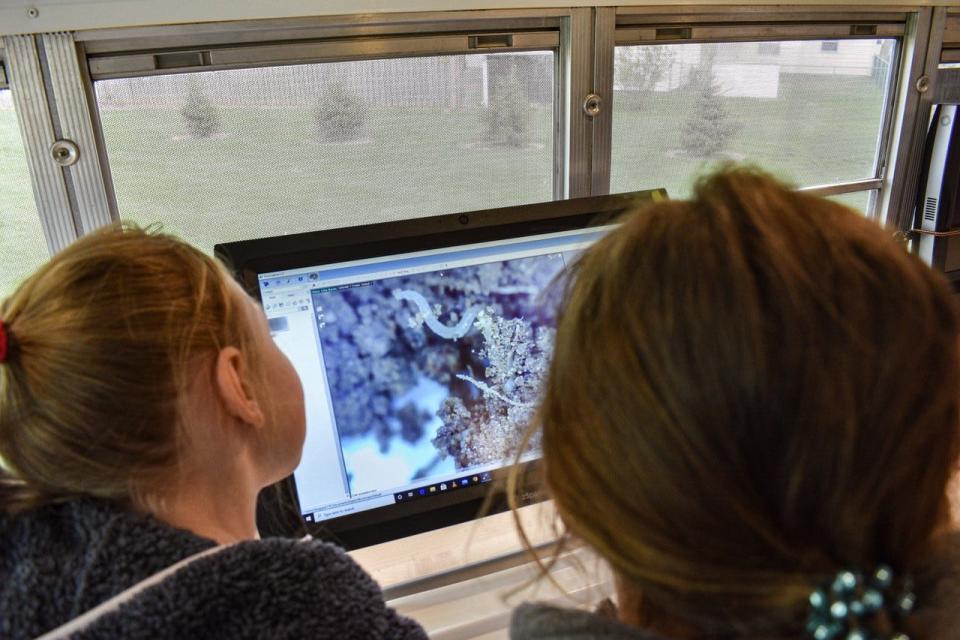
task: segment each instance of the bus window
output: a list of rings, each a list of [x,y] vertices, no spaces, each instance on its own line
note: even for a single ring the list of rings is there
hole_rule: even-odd
[[[712,164],[725,161],[754,163],[800,187],[825,186],[879,178],[878,162],[897,49],[897,39],[789,40],[773,42],[722,42],[618,46],[615,52],[611,192],[627,191],[653,185],[666,187],[671,196],[685,197],[691,192],[694,178]],[[866,207],[869,199],[861,193],[849,201],[858,208]]]
[[[364,60],[251,68],[99,80],[95,88],[120,216],[142,222],[162,221],[165,227],[209,252],[214,243],[282,233],[291,233],[548,200],[554,196],[554,51],[517,52]]]
[[[860,191],[832,196],[828,196],[828,198],[835,201],[852,208],[864,214],[872,210],[877,194],[875,189],[870,191]]]
[[[3,257],[3,266],[0,270],[0,299],[10,295],[18,283],[44,261],[49,254],[31,186],[31,181],[10,89],[0,89],[0,175],[2,179],[0,186],[0,253]]]

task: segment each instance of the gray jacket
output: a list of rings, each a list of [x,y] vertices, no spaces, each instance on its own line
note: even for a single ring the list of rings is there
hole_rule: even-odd
[[[573,609],[566,609],[540,604],[524,604],[516,609],[511,620],[510,635],[511,640],[664,640],[659,637],[619,622],[613,618]]]
[[[426,636],[418,624],[385,607],[379,586],[341,549],[323,542],[268,539],[240,543],[189,565],[74,637],[86,639],[113,638],[308,638],[425,640]],[[167,526],[152,518],[122,510],[101,501],[79,500],[34,510],[14,517],[0,516],[0,638],[15,640],[33,638],[66,622],[160,570],[215,544],[210,540]]]

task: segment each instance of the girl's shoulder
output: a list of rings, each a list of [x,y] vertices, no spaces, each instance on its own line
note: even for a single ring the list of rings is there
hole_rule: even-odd
[[[282,638],[358,638],[424,639],[426,635],[417,623],[402,617],[385,605],[379,587],[368,574],[339,547],[310,539],[298,541],[278,538],[244,542],[228,546],[188,564],[157,585],[143,592],[119,610],[101,619],[80,636],[85,638],[190,637],[229,638],[263,637]]]
[[[293,601],[322,602],[342,605],[348,609],[362,604],[374,608],[383,605],[382,593],[378,584],[343,549],[336,545],[307,537],[302,539],[274,538],[243,542],[225,547],[209,558],[207,565],[199,564],[193,571],[222,581],[229,579],[235,584],[243,585],[249,580],[262,584],[289,587],[283,595]]]
[[[510,640],[663,640],[658,637],[621,623],[611,616],[581,610],[557,607],[540,603],[529,603],[520,606],[515,610],[511,620],[510,631]]]

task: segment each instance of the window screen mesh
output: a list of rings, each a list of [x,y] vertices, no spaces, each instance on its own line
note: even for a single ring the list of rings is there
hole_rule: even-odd
[[[48,258],[48,250],[41,225],[32,190],[30,177],[17,120],[9,90],[0,90],[0,253],[3,257],[3,267],[0,271],[0,299],[10,295],[18,283]]]
[[[852,208],[866,215],[872,215],[871,204],[871,197],[875,198],[878,192],[874,191],[862,191],[832,196],[828,198]]]
[[[893,39],[833,41],[836,51],[821,51],[822,41],[781,41],[774,57],[770,43],[761,49],[756,42],[625,46],[616,49],[611,184],[613,192],[665,186],[672,197],[688,196],[696,177],[721,161],[751,162],[799,186],[821,185],[876,177],[876,163],[897,41]]]
[[[485,54],[342,62],[97,81],[96,92],[121,217],[147,224],[158,221],[208,252],[218,242],[547,200],[553,196],[554,55],[551,51],[513,54]]]

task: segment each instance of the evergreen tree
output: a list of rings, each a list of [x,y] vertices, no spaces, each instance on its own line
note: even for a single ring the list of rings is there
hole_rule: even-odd
[[[180,113],[186,124],[189,136],[193,138],[208,138],[221,131],[221,121],[218,111],[206,95],[200,88],[195,78],[191,78],[186,101],[181,109]]]
[[[688,86],[693,90],[696,96],[691,112],[681,131],[681,147],[686,154],[696,157],[709,158],[715,157],[725,150],[730,140],[740,129],[739,123],[730,122],[728,113],[722,102],[718,85],[713,76],[712,64],[702,66],[696,70]]]
[[[488,104],[481,112],[480,116],[484,131],[484,138],[489,144],[512,147],[524,147],[529,140],[530,127],[525,88],[520,76],[516,58],[508,61],[509,71],[505,74],[497,74],[490,87],[490,96]]]
[[[326,85],[318,98],[318,104],[314,110],[317,138],[324,142],[349,142],[361,139],[366,126],[368,111],[367,105],[361,97],[352,91],[342,82],[337,81]]]

